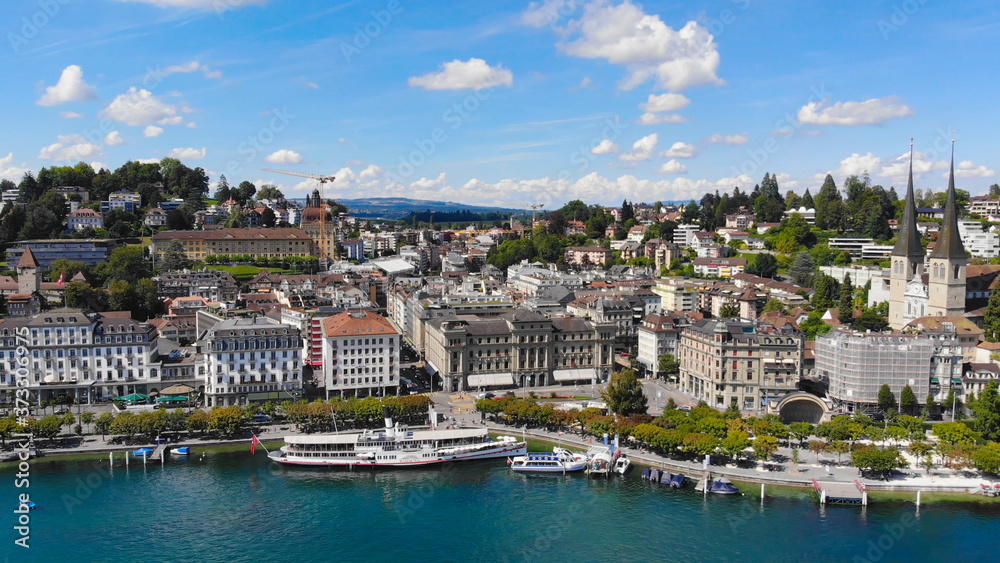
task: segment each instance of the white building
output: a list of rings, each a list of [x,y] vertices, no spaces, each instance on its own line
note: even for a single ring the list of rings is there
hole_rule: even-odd
[[[385,396],[387,389],[394,392],[399,386],[398,367],[401,336],[389,321],[376,313],[367,311],[351,311],[323,319],[323,375],[327,396]]]
[[[681,329],[688,323],[681,316],[670,314],[652,314],[647,316],[638,328],[638,350],[637,361],[654,377],[658,377],[659,357],[664,354],[671,354],[677,357]]]
[[[808,209],[803,206],[797,209],[788,210],[784,212],[784,218],[790,218],[794,214],[801,215],[805,219],[807,223],[811,225],[815,224],[816,209],[810,208]]]
[[[982,258],[992,258],[1000,256],[1000,236],[995,232],[984,230],[982,224],[976,221],[960,221],[958,224],[961,239],[966,249],[971,253],[973,257]]]
[[[689,224],[683,224],[677,226],[673,234],[673,242],[678,245],[684,247],[690,246],[694,240],[695,234],[701,230],[699,225]]]
[[[280,400],[301,396],[302,387],[302,343],[298,327],[277,323],[265,317],[249,318],[232,318],[221,320],[208,330],[205,337],[205,345],[207,365],[207,380],[206,393],[208,406],[220,406],[243,405],[251,401]]]
[[[104,227],[104,223],[103,216],[98,212],[88,208],[81,208],[71,213],[67,217],[67,231],[74,232],[88,228],[96,229]]]

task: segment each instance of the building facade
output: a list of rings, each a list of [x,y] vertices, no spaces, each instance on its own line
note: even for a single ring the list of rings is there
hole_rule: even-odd
[[[707,319],[693,323],[682,331],[679,346],[680,376],[681,390],[717,408],[736,407],[745,411],[757,411],[763,409],[766,404],[796,390],[801,376],[805,336],[788,323],[780,327],[752,321],[727,319]]]
[[[264,317],[230,318],[220,320],[207,330],[204,338],[207,376],[206,394],[208,406],[224,406],[243,405],[253,401],[297,399],[301,396],[303,384],[302,373],[302,345],[299,331],[296,327],[271,321]]]
[[[371,311],[352,311],[339,314],[323,319],[322,368],[327,396],[385,396],[387,391],[395,394],[399,384],[399,360],[401,336],[387,318]]]
[[[161,231],[152,237],[152,249],[158,261],[162,261],[170,243],[176,240],[183,244],[186,257],[190,260],[202,260],[211,255],[249,255],[278,258],[315,256],[314,242],[305,231],[295,228],[234,228],[209,231]]]

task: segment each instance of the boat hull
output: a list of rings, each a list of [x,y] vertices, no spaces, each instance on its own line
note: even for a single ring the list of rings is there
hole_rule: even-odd
[[[503,458],[527,454],[527,445],[523,442],[500,446],[495,449],[436,456],[431,458],[419,458],[415,456],[411,459],[404,458],[395,460],[373,459],[368,459],[360,457],[330,458],[317,457],[304,459],[287,457],[276,451],[269,456],[274,461],[284,465],[308,467],[350,467],[369,468],[388,467],[393,468],[422,467],[451,462]]]

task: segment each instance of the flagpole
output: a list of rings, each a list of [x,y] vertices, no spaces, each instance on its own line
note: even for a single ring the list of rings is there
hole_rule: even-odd
[[[257,445],[258,444],[262,446],[261,447],[265,449],[265,451],[269,456],[269,451],[266,447],[252,431],[252,433],[253,439],[256,440]]]

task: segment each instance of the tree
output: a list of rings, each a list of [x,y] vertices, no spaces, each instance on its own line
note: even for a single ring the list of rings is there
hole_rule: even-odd
[[[756,259],[751,268],[749,268],[749,272],[758,276],[766,278],[772,278],[777,273],[778,267],[777,259],[771,254],[767,253],[757,254]]]
[[[719,314],[719,318],[740,318],[740,309],[738,304],[733,301],[729,300],[724,303],[720,308]]]
[[[232,436],[244,429],[246,427],[247,421],[241,408],[237,406],[213,408],[209,415],[209,428],[226,436]]]
[[[785,305],[781,301],[776,298],[770,298],[765,305],[761,313],[778,312],[782,314],[786,314],[787,312]]]
[[[1000,393],[998,393],[998,381],[994,379],[988,382],[976,401],[971,403],[971,407],[976,416],[975,426],[977,431],[983,434],[985,439],[995,442],[1000,441]]]
[[[99,432],[102,436],[103,440],[110,430],[112,424],[115,418],[113,414],[109,412],[105,412],[100,415],[97,418],[94,422],[94,426],[95,432]]]
[[[190,415],[187,421],[187,427],[189,431],[194,432],[196,431],[203,432],[208,429],[210,419],[207,412],[199,410]]]
[[[898,448],[892,447],[882,449],[875,446],[866,446],[857,448],[852,451],[851,458],[852,464],[856,467],[863,470],[876,471],[885,473],[898,468],[904,468],[908,466],[908,462],[902,456]]]
[[[827,450],[827,443],[823,440],[810,440],[808,443],[808,449],[816,455],[816,460],[819,464],[819,455]]]
[[[963,423],[959,422],[944,422],[934,425],[933,433],[938,437],[940,441],[950,446],[962,444],[970,444],[975,442],[977,438],[976,433]]]
[[[805,440],[811,436],[814,430],[813,425],[807,422],[793,422],[789,424],[789,429],[792,437],[799,441],[799,446],[801,447],[804,440]]]
[[[51,262],[47,275],[50,280],[57,280],[60,276],[64,274],[67,281],[79,273],[83,273],[85,277],[89,274],[90,270],[89,266],[82,262],[74,261],[64,258],[60,258]]]
[[[1000,342],[1000,291],[993,291],[990,296],[984,316],[984,336],[987,341],[992,342]]]
[[[89,283],[81,281],[71,281],[66,285],[65,292],[65,299],[67,307],[82,308],[86,308],[98,312],[109,310],[109,298],[107,292],[100,288],[93,288]]]
[[[1000,473],[1000,443],[995,442],[991,442],[979,448],[972,454],[971,459],[973,466],[977,469],[984,472],[994,474]]]
[[[912,415],[916,414],[919,404],[914,392],[907,383],[902,390],[900,398],[900,407],[903,414]]]
[[[184,270],[190,266],[190,260],[188,260],[184,245],[181,241],[176,239],[171,241],[167,248],[160,266],[162,270],[168,272],[173,271]]]
[[[276,215],[274,211],[269,207],[265,207],[265,208],[261,215],[261,223],[263,227],[269,228],[273,228],[276,223]]]
[[[789,269],[789,274],[797,285],[805,287],[812,287],[812,282],[816,272],[816,264],[811,254],[807,251],[802,251],[797,253]]]
[[[661,354],[658,358],[657,374],[663,374],[668,375],[677,374],[679,371],[679,363],[673,354],[665,353],[667,354]]]
[[[925,403],[925,410],[924,415],[928,418],[934,416],[937,406],[933,393],[929,392],[926,398]]]
[[[38,420],[32,425],[31,432],[39,438],[51,441],[59,435],[62,425],[62,417],[54,415],[48,415]]]
[[[729,430],[726,437],[721,443],[721,447],[722,451],[734,459],[741,455],[743,451],[752,446],[747,432],[742,430]]]
[[[839,310],[841,323],[847,326],[851,325],[853,321],[853,310],[854,312],[853,297],[854,290],[849,273],[845,275],[843,282],[840,286],[839,293]]]
[[[104,279],[119,280],[133,283],[141,279],[152,277],[150,262],[145,259],[143,248],[136,246],[124,246],[115,249],[106,263],[98,265],[95,269]]]
[[[778,439],[772,436],[760,435],[753,440],[752,446],[756,457],[761,461],[765,462],[778,450]]]
[[[256,193],[257,200],[263,200],[265,199],[279,201],[284,199],[283,193],[276,186],[269,184],[264,184]]]
[[[168,229],[173,230],[191,230],[193,227],[193,216],[188,215],[182,207],[171,211],[166,214],[166,224]]]
[[[883,384],[880,388],[878,394],[878,405],[881,411],[884,413],[891,409],[895,410],[898,406],[895,395],[891,390],[888,384]]]
[[[605,390],[601,391],[601,395],[611,412],[623,415],[642,414],[647,413],[647,399],[644,394],[641,385],[636,378],[634,370],[626,369],[612,376],[610,381]]]
[[[828,448],[831,452],[838,454],[838,464],[840,464],[842,460],[842,455],[849,452],[851,448],[851,445],[844,441],[840,440],[836,440],[829,443]]]
[[[856,330],[861,331],[881,332],[886,330],[889,325],[885,318],[873,309],[867,309],[858,317],[854,321],[853,326]]]

